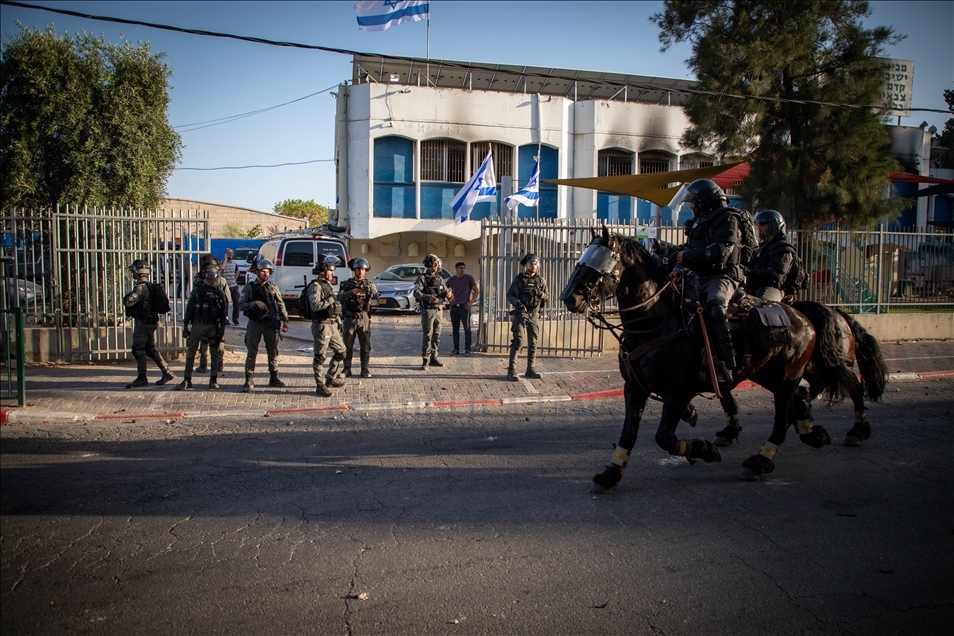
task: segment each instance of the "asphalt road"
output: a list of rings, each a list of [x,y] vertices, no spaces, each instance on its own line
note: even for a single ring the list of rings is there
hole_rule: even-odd
[[[816,407],[816,422],[829,428],[836,445],[812,450],[792,435],[777,455],[777,470],[761,483],[740,482],[741,461],[763,442],[771,426],[769,394],[760,390],[742,391],[743,443],[724,450],[721,464],[690,464],[659,451],[652,439],[660,408],[652,403],[626,477],[613,495],[592,495],[588,479],[609,460],[621,417],[621,400],[437,411],[327,413],[298,418],[118,422],[2,427],[0,454],[0,630],[5,634],[668,634],[948,634],[954,603],[954,480],[951,469],[954,380],[890,385],[885,402],[869,410],[874,435],[861,450],[839,445],[853,421],[851,406]],[[708,438],[723,424],[716,403],[697,400],[703,414],[695,433]]]

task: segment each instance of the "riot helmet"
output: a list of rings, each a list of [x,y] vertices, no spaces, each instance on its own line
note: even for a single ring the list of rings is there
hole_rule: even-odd
[[[333,256],[325,256],[323,260],[318,263],[312,272],[319,275],[327,271],[333,271],[338,265],[339,261],[337,257]]]
[[[441,259],[436,255],[432,253],[428,253],[424,258],[423,263],[425,267],[429,268],[436,263],[437,267],[440,268],[441,266]]]
[[[707,179],[699,179],[690,183],[687,187],[687,193],[685,201],[693,206],[693,210],[696,215],[704,215],[711,211],[728,205],[728,199],[721,187],[711,180]]]
[[[269,259],[261,258],[253,263],[249,270],[254,271],[268,270],[272,273],[274,273],[275,266]]]
[[[540,262],[539,256],[538,258],[535,254],[530,253],[521,258],[520,263],[521,266],[526,266],[531,262],[535,262],[538,266]]]
[[[221,271],[219,267],[212,265],[207,265],[202,271],[202,275],[204,279],[210,280],[214,282],[219,276]]]
[[[766,243],[771,241],[779,234],[785,232],[786,227],[784,219],[778,211],[772,210],[763,210],[756,215],[754,220],[757,227],[759,242]]]
[[[143,259],[135,259],[128,269],[134,277],[139,276],[147,276],[151,275],[151,268],[149,262]]]
[[[220,263],[219,259],[212,253],[207,253],[209,254],[204,254],[200,257],[199,262],[200,268],[204,269],[208,267],[213,266],[218,267]]]
[[[369,272],[370,268],[370,264],[366,259],[362,258],[352,259],[350,266],[350,270],[363,269]]]

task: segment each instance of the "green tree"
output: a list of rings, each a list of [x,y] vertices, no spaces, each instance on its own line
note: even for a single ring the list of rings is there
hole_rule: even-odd
[[[43,30],[23,27],[16,36],[4,38],[0,72],[0,205],[6,206],[47,207],[63,204],[110,206],[155,207],[161,197],[166,183],[180,157],[183,143],[167,121],[169,67],[162,61],[164,54],[152,54],[148,44],[111,44],[88,33],[57,36],[52,25]]]
[[[249,230],[245,233],[244,238],[253,239],[257,238],[262,235],[263,232],[261,224],[256,224]]]
[[[689,148],[714,152],[721,157],[749,156],[751,172],[743,193],[754,209],[773,208],[802,226],[834,220],[853,226],[869,226],[881,219],[894,217],[904,204],[900,199],[885,199],[887,176],[897,169],[881,110],[799,103],[799,100],[863,106],[880,105],[880,73],[876,59],[887,45],[902,39],[888,27],[863,28],[861,19],[871,14],[867,2],[852,0],[706,0],[694,1],[666,0],[664,11],[650,18],[659,26],[663,52],[676,42],[690,41],[693,52],[687,63],[699,81],[698,88],[716,95],[693,94],[685,107],[691,123],[681,142]]]
[[[939,168],[954,169],[954,117],[947,119],[937,145],[947,150],[933,161],[935,167]],[[944,90],[944,98],[953,116],[954,114],[954,90]]]
[[[304,201],[299,199],[288,199],[277,204],[273,207],[274,212],[287,216],[306,219],[308,220],[308,227],[318,227],[327,222],[329,217],[329,212],[328,208],[311,200]]]

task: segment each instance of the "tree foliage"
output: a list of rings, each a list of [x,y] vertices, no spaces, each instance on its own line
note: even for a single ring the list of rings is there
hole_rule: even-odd
[[[0,72],[0,196],[1,206],[50,207],[60,204],[111,206],[154,207],[162,196],[164,187],[181,155],[182,142],[167,121],[169,67],[162,61],[164,54],[152,54],[147,43],[108,44],[103,38],[82,32],[72,37],[67,33],[59,38],[51,25],[44,30],[24,28],[14,37],[4,38]]]
[[[327,222],[329,217],[329,212],[328,208],[313,201],[313,200],[288,199],[277,204],[273,207],[274,212],[290,217],[308,219],[308,227],[318,227]]]
[[[687,63],[698,80],[698,89],[719,95],[692,94],[685,108],[691,123],[682,140],[683,146],[724,156],[749,156],[751,171],[743,193],[754,209],[776,209],[789,219],[804,225],[833,220],[860,227],[895,215],[903,205],[899,200],[885,198],[888,174],[898,169],[880,110],[800,103],[799,100],[866,106],[880,104],[880,71],[874,59],[899,38],[889,27],[864,28],[860,20],[871,13],[866,2],[855,0],[760,1],[756,0],[666,0],[664,11],[651,17],[659,27],[663,52],[674,43],[690,41],[693,52]],[[728,94],[744,96],[750,99],[730,98]],[[785,101],[770,101],[750,98],[771,98]]]
[[[947,119],[937,145],[947,150],[934,161],[934,166],[938,168],[954,169],[954,117]],[[953,116],[954,114],[954,90],[945,90],[943,95],[946,103]]]

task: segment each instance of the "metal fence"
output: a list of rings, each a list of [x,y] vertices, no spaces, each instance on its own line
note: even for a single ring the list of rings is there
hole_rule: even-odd
[[[209,248],[209,213],[192,210],[162,211],[65,207],[42,211],[6,210],[0,220],[0,254],[6,261],[2,307],[24,307],[28,328],[33,328],[31,343],[43,353],[32,357],[66,360],[105,360],[126,358],[131,347],[132,322],[126,320],[122,297],[133,287],[128,268],[134,259],[146,259],[152,264],[154,281],[164,284],[174,307],[158,337],[158,348],[168,352],[180,350],[183,344],[174,335],[182,316],[199,255]]]
[[[798,300],[813,300],[854,313],[882,313],[916,310],[946,311],[954,309],[954,233],[947,231],[923,232],[890,232],[883,229],[868,231],[832,229],[795,231],[789,235],[810,275],[809,286],[798,294]],[[515,275],[524,269],[518,264],[522,254],[533,253],[542,258],[540,274],[549,282],[550,301],[544,311],[543,335],[539,347],[541,353],[551,355],[582,356],[599,355],[604,347],[603,332],[593,328],[584,317],[567,311],[558,299],[580,256],[601,224],[595,220],[557,220],[482,221],[480,244],[480,273],[482,310],[479,317],[479,346],[486,351],[505,351],[510,344],[508,288]],[[657,232],[657,239],[674,245],[685,242],[682,227],[662,227]],[[647,229],[633,225],[607,225],[610,232],[630,237],[644,235]]]

